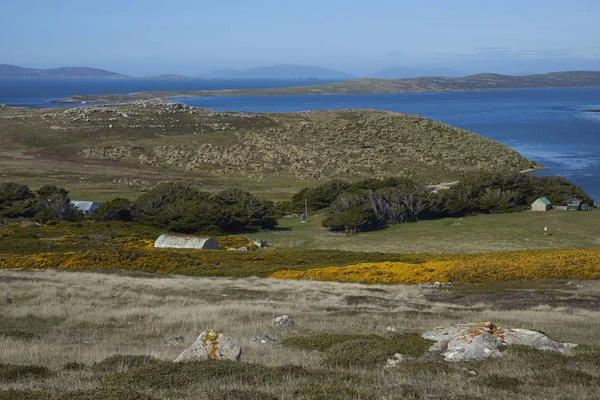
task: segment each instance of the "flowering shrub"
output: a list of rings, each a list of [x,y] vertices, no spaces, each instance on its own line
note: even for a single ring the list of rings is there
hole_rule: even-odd
[[[558,250],[524,251],[495,253],[431,256],[426,256],[425,262],[415,263],[394,262],[364,263],[339,267],[317,268],[304,271],[288,270],[277,271],[271,274],[270,278],[291,279],[305,279],[376,284],[415,284],[429,282],[459,282],[484,283],[488,282],[533,279],[600,279],[600,249],[563,249]]]
[[[69,233],[52,240],[41,240],[32,232],[9,227],[2,229],[0,239],[0,268],[43,269],[123,269],[168,274],[172,273],[195,276],[245,277],[252,276],[291,279],[303,279],[392,284],[406,283],[411,284],[440,281],[469,282],[486,282],[529,279],[600,279],[600,249],[577,249],[543,250],[475,254],[450,254],[440,255],[365,253],[319,250],[295,251],[258,251],[250,252],[170,249],[154,248],[152,240],[133,235],[113,237],[105,234],[81,234]],[[230,247],[251,246],[244,237],[228,236],[217,238],[222,249]]]

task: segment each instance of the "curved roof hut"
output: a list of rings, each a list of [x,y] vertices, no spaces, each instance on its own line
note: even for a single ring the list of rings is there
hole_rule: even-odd
[[[208,249],[219,250],[219,246],[217,240],[211,237],[203,237],[183,236],[164,234],[155,241],[154,247],[159,248],[168,248],[191,249]]]

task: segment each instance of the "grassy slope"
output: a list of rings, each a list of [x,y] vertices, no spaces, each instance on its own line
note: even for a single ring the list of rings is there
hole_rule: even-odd
[[[41,110],[0,108],[0,175],[3,180],[14,180],[37,187],[45,183],[65,185],[74,198],[103,201],[116,195],[136,197],[140,191],[164,181],[184,180],[210,190],[242,186],[247,190],[269,199],[287,199],[300,188],[333,178],[350,179],[391,176],[406,176],[432,183],[455,180],[469,172],[488,171],[518,171],[535,165],[507,147],[475,134],[416,116],[369,110],[347,110],[273,114],[213,112],[201,109],[179,108],[172,104],[132,105]]]

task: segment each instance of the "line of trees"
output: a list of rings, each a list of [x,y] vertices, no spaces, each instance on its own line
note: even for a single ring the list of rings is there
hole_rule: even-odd
[[[66,190],[52,185],[45,185],[34,192],[26,185],[12,182],[0,183],[0,217],[7,218],[24,218],[33,219],[43,223],[53,220],[66,221],[77,221],[84,218],[83,213],[71,204]]]
[[[393,178],[382,180],[371,179],[353,183],[341,181],[331,181],[315,187],[303,189],[294,195],[291,201],[278,204],[279,213],[303,212],[305,200],[310,211],[324,211],[325,215],[323,225],[333,230],[352,232],[379,229],[392,224],[416,221],[420,219],[432,219],[448,217],[458,217],[473,214],[524,211],[537,197],[545,196],[554,204],[567,204],[576,198],[584,203],[593,204],[593,199],[578,186],[562,177],[551,176],[543,177],[526,174],[480,174],[466,177],[451,189],[433,193],[422,185],[408,179],[399,179]]]
[[[66,190],[52,185],[45,185],[34,193],[28,186],[12,182],[0,184],[0,218],[25,218],[44,223],[52,221],[80,221],[87,217],[99,221],[132,221],[180,233],[220,233],[273,228],[276,224],[273,202],[256,198],[252,194],[236,189],[226,190],[216,194],[201,191],[189,185],[174,183],[160,185],[145,193],[134,201],[119,197],[104,203],[92,213],[86,216],[77,208],[72,205]]]
[[[323,226],[332,230],[352,232],[380,229],[392,224],[414,222],[418,220],[465,216],[470,214],[523,211],[538,197],[545,196],[554,204],[567,204],[576,198],[591,205],[594,201],[578,186],[562,177],[541,177],[524,174],[503,175],[479,174],[465,178],[451,189],[433,193],[421,184],[405,178],[369,179],[354,183],[336,180],[314,187],[302,189],[288,201],[278,203],[276,208],[271,201],[260,199],[245,191],[232,189],[213,194],[199,190],[187,184],[173,183],[159,185],[142,195],[133,202],[123,198],[116,198],[103,204],[88,217],[98,221],[133,221],[179,233],[220,233],[270,229],[276,226],[276,215],[304,212],[305,201],[310,211],[325,211]],[[0,183],[0,218],[28,218],[44,223],[51,221],[78,221],[87,217],[70,203],[67,190],[48,184],[34,192],[24,184],[12,183]]]

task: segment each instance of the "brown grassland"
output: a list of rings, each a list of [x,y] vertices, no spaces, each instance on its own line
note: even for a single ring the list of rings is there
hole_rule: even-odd
[[[216,112],[167,102],[161,99],[138,103],[64,109],[40,109],[0,108],[0,178],[4,181],[16,181],[34,187],[60,182],[70,190],[73,199],[105,201],[118,195],[133,198],[159,182],[186,181],[207,190],[242,187],[260,197],[276,200],[287,199],[301,188],[334,178],[355,180],[364,178],[398,176],[410,177],[428,184],[455,180],[470,173],[485,172],[512,172],[540,167],[506,146],[473,133],[414,115],[406,115],[373,110],[348,110],[289,113],[250,113]]]
[[[166,276],[129,272],[4,271],[0,271],[0,399],[406,399],[596,399],[600,388],[600,337],[598,333],[600,285],[597,281],[574,282],[580,286],[561,281],[516,282],[487,285],[454,285],[437,289],[400,285],[385,286],[247,278],[239,279]],[[541,330],[557,340],[581,343],[573,355],[566,355],[510,347],[501,358],[469,363],[448,363],[422,353],[428,344],[414,335],[437,326],[488,319],[500,325]],[[244,347],[242,362],[196,362],[175,365],[172,361],[203,329],[218,328]],[[284,313],[292,314],[299,327],[285,330],[271,326],[270,319]],[[384,367],[390,352],[410,353],[413,357],[393,368]],[[267,334],[282,341],[277,346],[250,341],[252,335]],[[369,343],[367,349],[355,347],[354,343]],[[389,333],[388,326],[396,328],[398,333]]]

